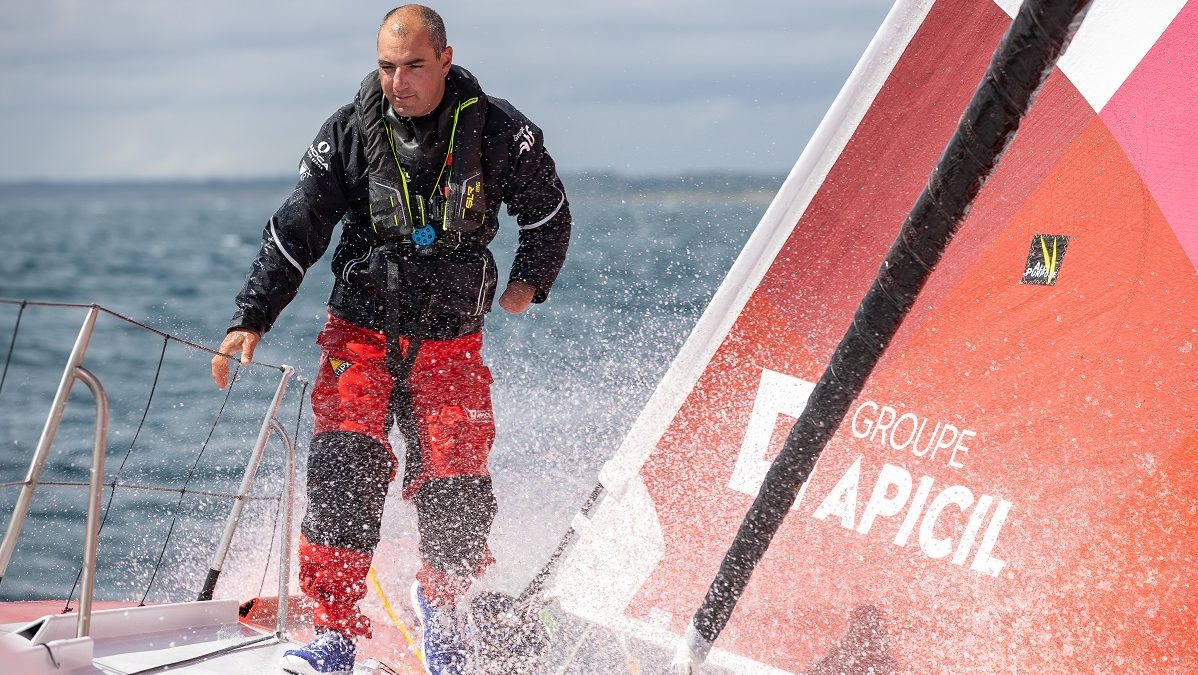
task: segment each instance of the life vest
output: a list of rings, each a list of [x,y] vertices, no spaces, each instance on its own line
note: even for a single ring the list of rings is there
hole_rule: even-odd
[[[430,200],[408,188],[409,183],[394,145],[394,140],[385,115],[384,98],[377,72],[372,72],[362,81],[357,100],[357,115],[363,141],[368,174],[370,215],[373,228],[385,241],[411,243],[418,253],[431,253],[436,242],[451,243],[454,248],[461,244],[462,236],[476,230],[484,224],[487,204],[483,188],[482,157],[483,126],[486,112],[486,98],[474,77],[463,68],[452,66],[447,77],[447,95],[456,95],[457,104],[453,114],[447,153]]]

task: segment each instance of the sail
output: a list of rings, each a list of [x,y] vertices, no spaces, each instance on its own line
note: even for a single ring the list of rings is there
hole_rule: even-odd
[[[911,672],[1005,669],[1022,672],[1159,670],[1194,671],[1198,664],[1191,588],[1198,580],[1198,383],[1194,344],[1198,339],[1198,199],[1190,189],[1198,175],[1198,98],[1189,85],[1198,73],[1189,48],[1198,38],[1198,5],[1180,0],[1097,0],[929,282],[816,466],[752,579],[709,661],[744,672],[791,672],[872,666]],[[1018,0],[910,0],[897,3],[602,478],[611,493],[595,512],[558,578],[562,608],[593,622],[669,644],[681,635],[698,606],[765,474],[943,148],[1019,4]]]

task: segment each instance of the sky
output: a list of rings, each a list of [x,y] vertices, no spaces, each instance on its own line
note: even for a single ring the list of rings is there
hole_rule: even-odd
[[[42,0],[0,3],[0,119],[6,134],[0,182],[273,177],[291,175],[324,119],[351,100],[362,77],[375,67],[375,37],[379,21],[395,2],[310,0],[205,0],[201,3],[140,0]],[[733,3],[710,0],[529,0],[502,2],[449,0],[431,5],[444,16],[455,62],[474,72],[487,93],[509,100],[545,131],[546,145],[562,170],[653,176],[720,171],[786,174],[889,10],[890,0],[743,0]]]

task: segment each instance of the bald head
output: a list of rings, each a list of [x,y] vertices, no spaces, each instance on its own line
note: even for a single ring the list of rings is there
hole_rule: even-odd
[[[434,50],[435,54],[439,57],[448,44],[443,20],[437,12],[426,6],[415,4],[409,4],[393,8],[384,18],[379,28],[380,36],[387,32],[399,37],[406,37],[413,32],[422,32],[426,35]]]
[[[379,80],[384,94],[396,114],[406,117],[421,117],[430,113],[442,101],[451,66],[453,49],[447,45],[442,20],[432,9],[418,5],[404,5],[388,13],[380,28],[377,41]]]

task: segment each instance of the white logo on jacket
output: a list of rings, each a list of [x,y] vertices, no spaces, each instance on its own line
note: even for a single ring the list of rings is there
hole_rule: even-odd
[[[331,146],[326,141],[322,141],[318,144],[312,145],[311,144],[306,154],[307,158],[324,171],[329,171],[329,165],[327,160],[324,156],[329,152]]]
[[[519,141],[518,155],[524,152],[532,149],[536,141],[531,129],[528,125],[523,125],[517,132],[514,137],[514,141]]]

